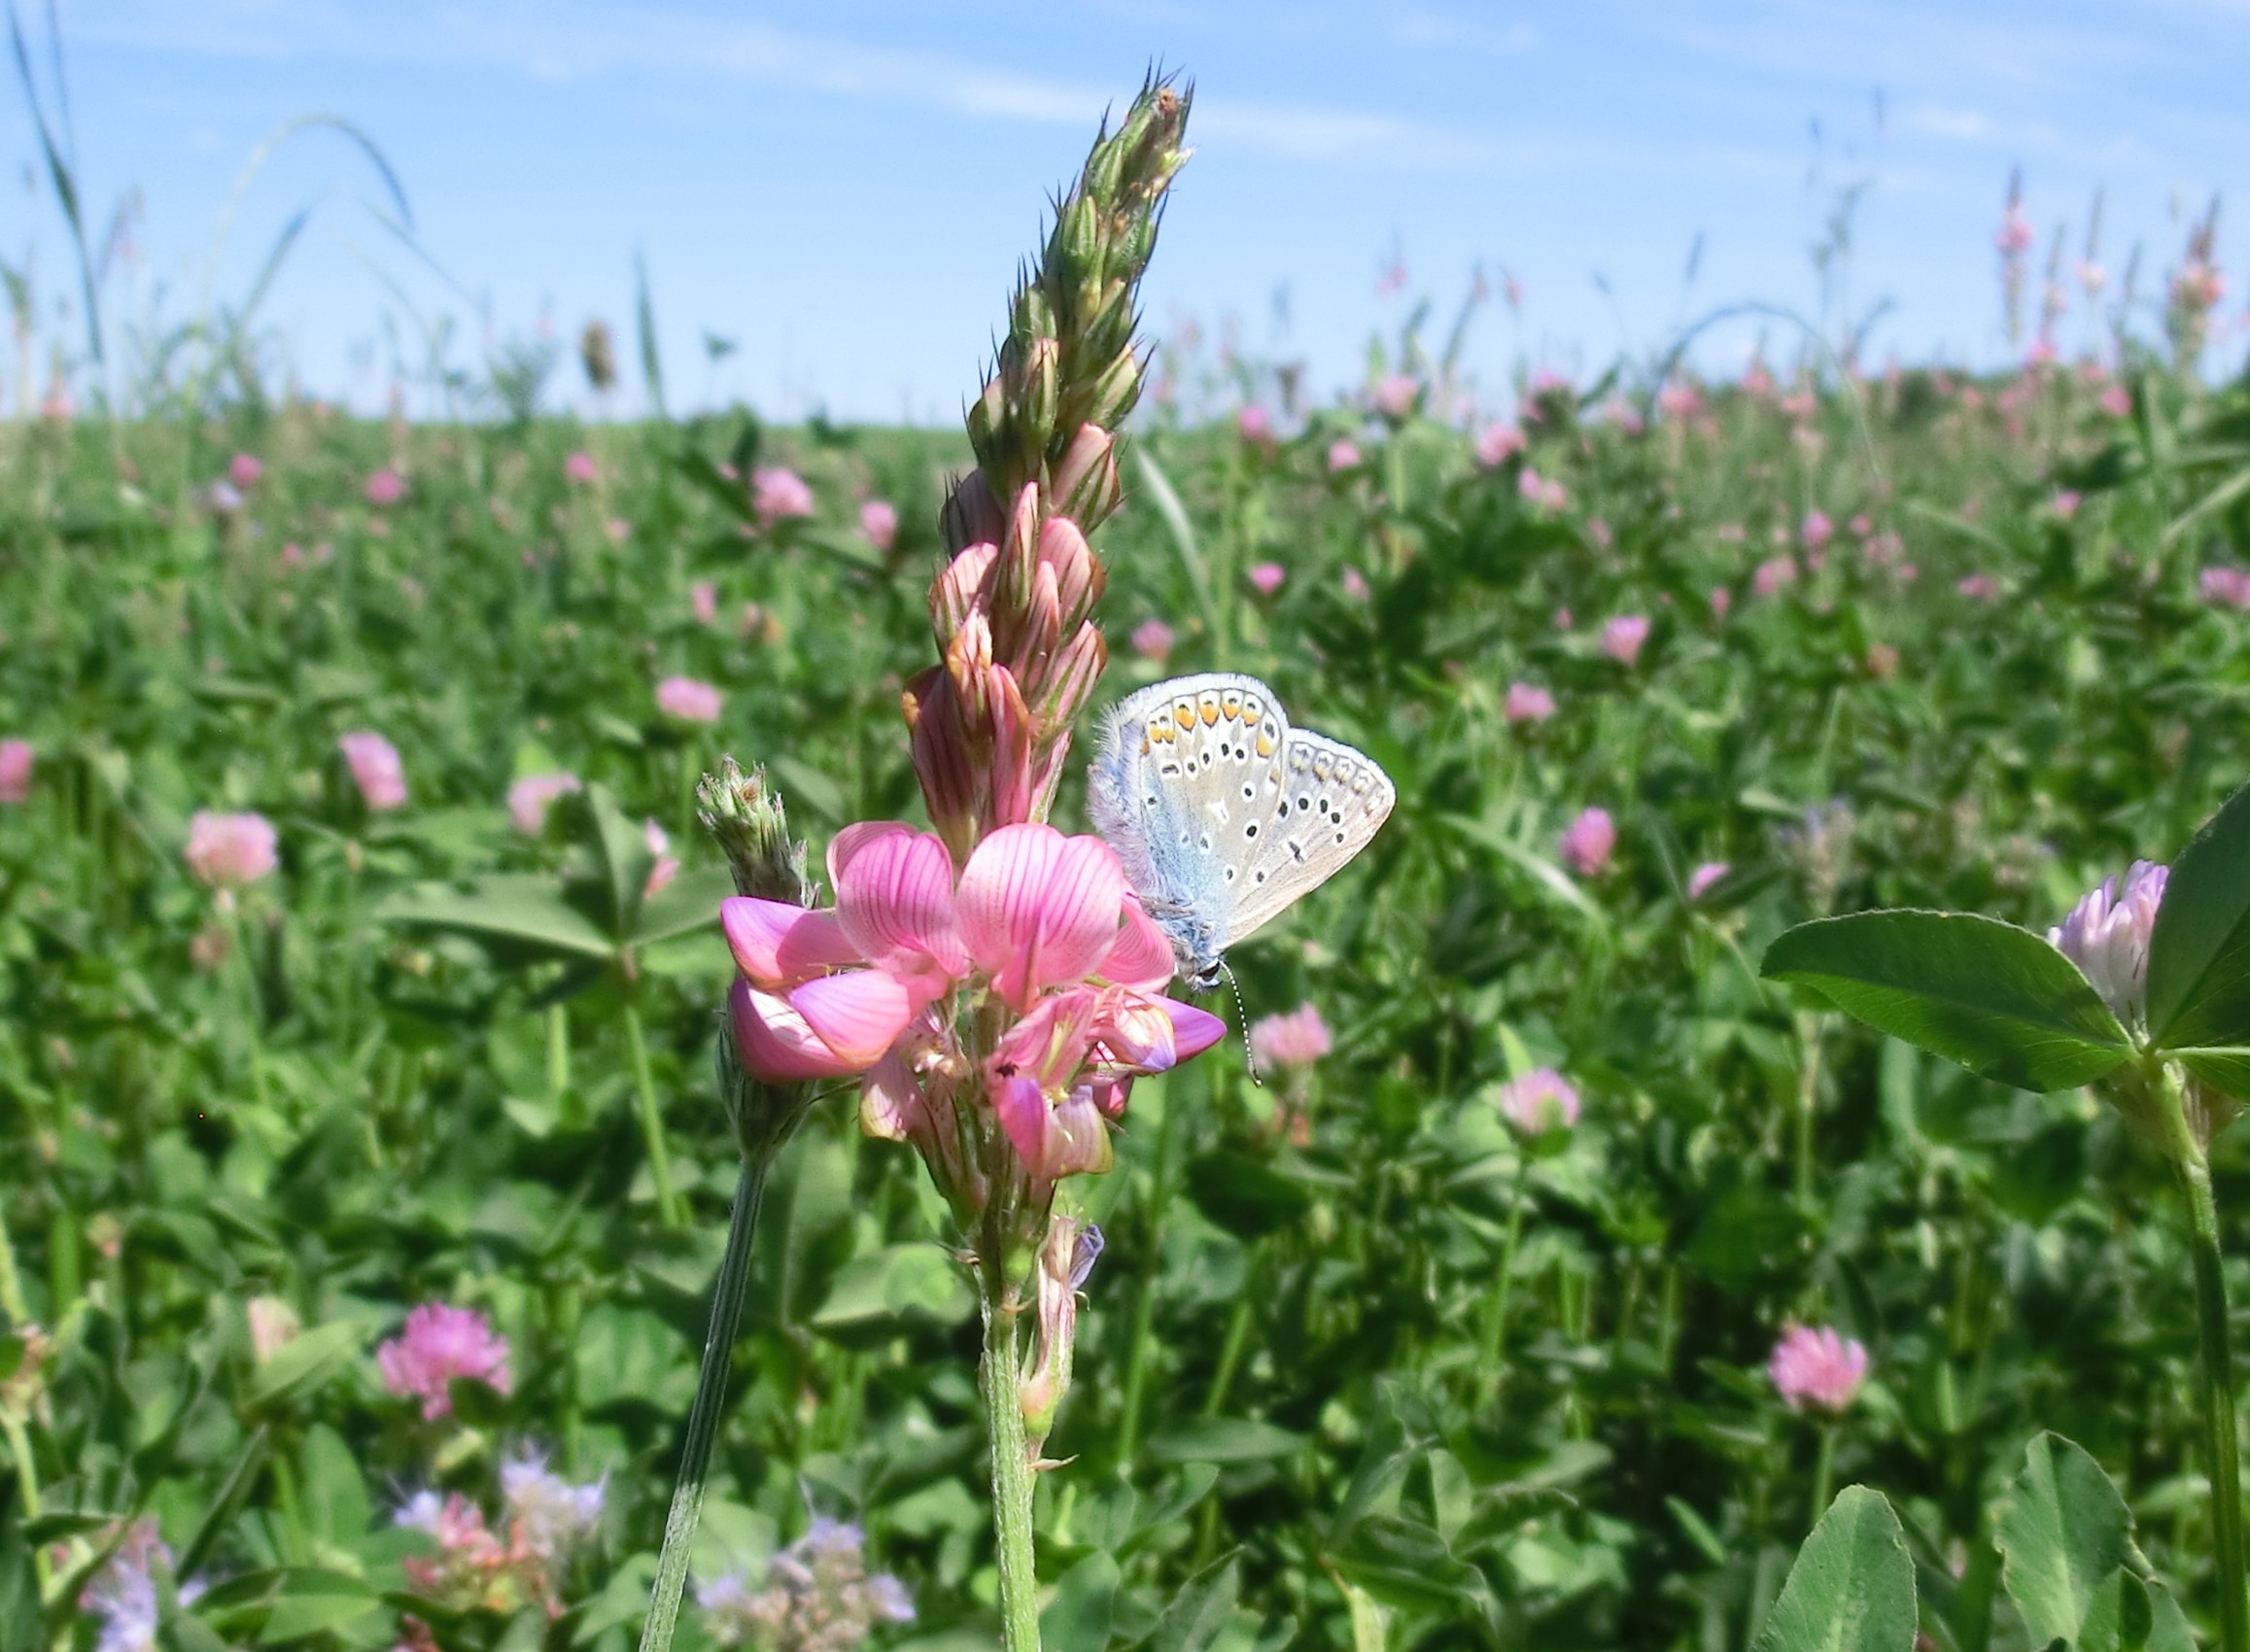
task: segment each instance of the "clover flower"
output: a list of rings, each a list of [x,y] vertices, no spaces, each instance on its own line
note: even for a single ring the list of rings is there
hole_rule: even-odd
[[[496,1333],[484,1314],[476,1310],[429,1302],[410,1311],[400,1335],[378,1346],[376,1359],[386,1389],[397,1396],[421,1398],[424,1421],[434,1421],[451,1413],[449,1383],[456,1378],[472,1378],[504,1394],[511,1391],[507,1339]]]
[[[655,689],[656,704],[663,714],[683,722],[706,724],[718,722],[723,708],[723,697],[716,687],[707,682],[681,675],[671,675],[660,680]]]
[[[869,499],[860,506],[859,517],[862,534],[881,552],[888,553],[894,543],[898,523],[898,513],[893,505],[882,499]]]
[[[1767,1373],[1781,1396],[1793,1410],[1840,1414],[1851,1405],[1865,1378],[1868,1366],[1868,1351],[1857,1341],[1842,1337],[1834,1328],[1793,1325],[1786,1329],[1772,1351]]]
[[[100,1623],[93,1652],[156,1652],[161,1601],[156,1574],[172,1569],[173,1557],[152,1518],[133,1520],[108,1560],[80,1594],[79,1606]],[[202,1589],[192,1582],[177,1591],[182,1604],[191,1603]]]
[[[192,815],[184,857],[193,877],[225,895],[271,875],[277,865],[277,838],[273,825],[258,812],[228,813],[201,810]]]
[[[0,803],[20,804],[28,800],[35,750],[28,741],[18,737],[0,740]]]
[[[1277,563],[1262,562],[1247,568],[1246,577],[1261,596],[1270,597],[1281,589],[1286,580],[1287,574],[1283,566]]]
[[[543,829],[548,810],[556,800],[582,788],[577,775],[566,773],[549,773],[523,776],[512,784],[507,795],[507,805],[514,827],[520,834],[537,837]]]
[[[2165,865],[2135,860],[2121,880],[2114,875],[2081,899],[2062,924],[2048,931],[2048,941],[2074,963],[2105,1003],[2129,1026],[2145,1020],[2149,946],[2168,878]]]
[[[1592,878],[1608,871],[1617,839],[1614,823],[1608,811],[1597,807],[1590,807],[1580,812],[1563,832],[1558,843],[1560,857],[1581,877]]]
[[[366,478],[363,490],[364,496],[369,503],[379,508],[388,507],[399,501],[405,493],[405,481],[397,471],[383,467]]]
[[[1697,901],[1731,871],[1730,863],[1721,861],[1701,863],[1691,872],[1685,885],[1687,899],[1691,902]]]
[[[1636,614],[1614,616],[1605,624],[1601,640],[1602,652],[1621,665],[1631,669],[1635,665],[1650,631],[1650,622],[1644,616]]]
[[[804,1534],[772,1558],[762,1586],[752,1590],[744,1573],[733,1572],[700,1586],[696,1597],[706,1634],[719,1647],[753,1647],[759,1652],[848,1652],[862,1645],[878,1624],[913,1622],[916,1611],[904,1586],[895,1576],[866,1571],[864,1532],[856,1526],[817,1516]]]
[[[1168,661],[1174,643],[1175,636],[1173,629],[1162,620],[1151,617],[1136,627],[1130,635],[1130,643],[1135,653],[1160,667]]]
[[[1552,717],[1557,709],[1552,694],[1545,689],[1518,680],[1510,684],[1504,701],[1503,715],[1512,725],[1542,722]]]
[[[783,519],[812,517],[814,513],[814,498],[809,485],[792,470],[779,466],[762,466],[753,471],[751,482],[752,505],[762,529],[770,531]]]
[[[1265,1066],[1282,1069],[1307,1069],[1331,1052],[1332,1037],[1316,1007],[1307,1002],[1294,1012],[1269,1015],[1251,1025],[1248,1044],[1255,1059]]]
[[[1580,1100],[1576,1090],[1557,1070],[1541,1067],[1502,1084],[1496,1101],[1503,1116],[1513,1127],[1529,1137],[1575,1127],[1580,1115]]]
[[[548,1566],[590,1537],[599,1527],[606,1500],[606,1475],[588,1483],[573,1485],[548,1469],[543,1455],[529,1453],[503,1463],[499,1474],[511,1535],[511,1548]]]
[[[368,809],[379,813],[404,807],[408,797],[399,752],[385,737],[375,732],[362,731],[341,735],[337,743]]]

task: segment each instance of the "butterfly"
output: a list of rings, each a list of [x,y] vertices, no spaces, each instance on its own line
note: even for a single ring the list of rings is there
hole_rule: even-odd
[[[1291,726],[1271,689],[1252,676],[1220,672],[1180,677],[1138,690],[1118,704],[1105,719],[1103,744],[1089,773],[1089,812],[1096,828],[1121,858],[1128,882],[1173,946],[1177,974],[1198,992],[1217,984],[1225,952],[1335,874],[1368,843],[1393,809],[1396,788],[1375,762],[1347,745]]]

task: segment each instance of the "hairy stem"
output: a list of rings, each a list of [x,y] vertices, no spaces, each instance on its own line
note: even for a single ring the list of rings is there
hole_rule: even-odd
[[[688,1420],[682,1458],[669,1513],[650,1603],[640,1643],[640,1652],[669,1652],[676,1625],[692,1544],[698,1525],[743,1304],[756,1225],[770,1160],[744,1160],[736,1191],[726,1244],[716,1280],[698,1384]]]
[[[1037,1652],[1040,1646],[1032,1509],[1034,1480],[1019,1387],[1021,1370],[1021,1308],[1010,1287],[1004,1247],[995,1243],[979,1264],[985,1338],[980,1376],[991,1454],[992,1496],[1000,1609],[1005,1652]]]

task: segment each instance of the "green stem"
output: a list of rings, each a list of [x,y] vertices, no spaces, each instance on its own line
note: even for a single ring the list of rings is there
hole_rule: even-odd
[[[2246,1652],[2250,1647],[2250,1602],[2246,1602],[2238,1444],[2217,1216],[2207,1162],[2198,1143],[2192,1156],[2176,1160],[2189,1202],[2194,1244],[2194,1269],[2201,1357],[2216,1577],[2220,1591],[2221,1652]]]
[[[234,949],[237,954],[241,979],[246,1048],[254,1100],[260,1114],[270,1113],[270,1100],[262,1045],[262,999],[250,948],[251,927],[238,909],[228,913]]]
[[[638,1096],[640,1119],[655,1187],[660,1221],[668,1229],[685,1226],[685,1215],[674,1187],[658,1100],[656,1095],[637,999],[629,992],[624,1005],[624,1023]]]
[[[1814,1205],[1814,1122],[1821,1066],[1822,1016],[1803,1012],[1795,1018],[1801,1052],[1799,1080],[1794,1118],[1794,1192],[1799,1209],[1810,1214]]]
[[[1252,1303],[1256,1292],[1254,1269],[1246,1269],[1244,1289],[1232,1307],[1223,1340],[1221,1355],[1202,1410],[1204,1418],[1216,1418],[1224,1414],[1232,1384],[1247,1347],[1252,1326]]]
[[[640,1644],[640,1652],[669,1652],[675,1628],[719,1421],[748,1274],[748,1267],[769,1162],[745,1159],[738,1183],[725,1248],[716,1279],[698,1385],[689,1415],[682,1457],[670,1509],[649,1608]]]
[[[1831,1500],[1837,1437],[1837,1430],[1832,1422],[1824,1421],[1819,1425],[1819,1437],[1812,1492],[1812,1501],[1808,1529],[1818,1522]]]
[[[1504,1237],[1492,1297],[1488,1310],[1483,1359],[1485,1394],[1488,1401],[1497,1399],[1503,1387],[1506,1323],[1512,1287],[1512,1272],[1521,1236],[1525,1175],[1529,1160],[1519,1149],[1517,1170],[1511,1189],[1508,1222]]]
[[[1003,1652],[1037,1652],[1040,1646],[1032,1509],[1034,1479],[1019,1388],[1022,1364],[1021,1342],[1021,1306],[1010,1290],[1005,1245],[993,1242],[980,1264],[985,1340],[980,1375],[991,1455],[993,1515]]]

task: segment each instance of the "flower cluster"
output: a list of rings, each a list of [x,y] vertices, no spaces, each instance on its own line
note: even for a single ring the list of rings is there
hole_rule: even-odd
[[[257,812],[225,813],[202,810],[192,816],[184,856],[193,877],[225,895],[272,874],[277,864],[277,837],[272,824]]]
[[[507,805],[513,825],[520,834],[536,837],[543,831],[548,810],[559,798],[579,791],[582,783],[576,775],[565,772],[524,775],[511,785],[507,795]]]
[[[753,1590],[744,1572],[731,1572],[699,1587],[696,1596],[705,1633],[718,1647],[747,1647],[759,1652],[848,1652],[863,1644],[877,1624],[913,1622],[916,1611],[903,1584],[893,1575],[866,1571],[864,1532],[856,1526],[817,1516],[804,1534],[772,1559],[762,1586]]]
[[[393,810],[405,806],[408,796],[400,756],[394,744],[379,733],[361,731],[341,735],[337,743],[368,810],[378,812]]]
[[[1502,1116],[1524,1136],[1536,1136],[1575,1127],[1580,1114],[1580,1101],[1575,1087],[1552,1068],[1540,1068],[1502,1084],[1497,1099]]]
[[[959,1103],[982,1090],[1034,1186],[1110,1163],[1107,1121],[1121,1115],[1132,1077],[1163,1071],[1215,1043],[1224,1030],[1217,1016],[1160,996],[1173,970],[1170,945],[1128,892],[1115,852],[1095,837],[1071,838],[1038,823],[1003,827],[978,844],[956,881],[945,843],[900,823],[862,823],[840,832],[828,850],[836,907],[814,912],[781,901],[738,897],[724,903],[721,921],[742,975],[730,996],[730,1018],[744,1070],[769,1083],[860,1075],[863,1125],[871,1134],[915,1142],[958,1206],[980,1210],[989,1189]],[[959,989],[980,986],[1002,1019],[976,1014]]]
[[[450,1382],[456,1378],[475,1378],[502,1394],[510,1392],[507,1339],[496,1333],[481,1311],[429,1302],[410,1311],[400,1335],[378,1346],[376,1358],[386,1388],[397,1396],[421,1398],[423,1419],[432,1422],[451,1412]]]
[[[158,1575],[170,1573],[174,1558],[153,1519],[141,1518],[127,1526],[110,1556],[81,1593],[79,1605],[101,1626],[93,1652],[156,1652],[161,1608]],[[199,1582],[182,1585],[177,1593],[182,1605],[190,1603],[203,1592]]]
[[[436,1540],[435,1554],[407,1557],[403,1567],[415,1592],[455,1611],[478,1608],[507,1613],[525,1604],[538,1605],[551,1620],[564,1612],[563,1582],[569,1561],[598,1531],[606,1500],[606,1478],[575,1486],[550,1471],[537,1453],[513,1459],[501,1468],[504,1533],[493,1531],[481,1506],[462,1494],[425,1490],[410,1497],[394,1518],[398,1527],[423,1532]]]
[[[1868,1372],[1868,1352],[1860,1342],[1842,1337],[1833,1327],[1789,1326],[1772,1351],[1768,1367],[1769,1375],[1780,1396],[1794,1410],[1814,1410],[1835,1416],[1850,1407]]]

